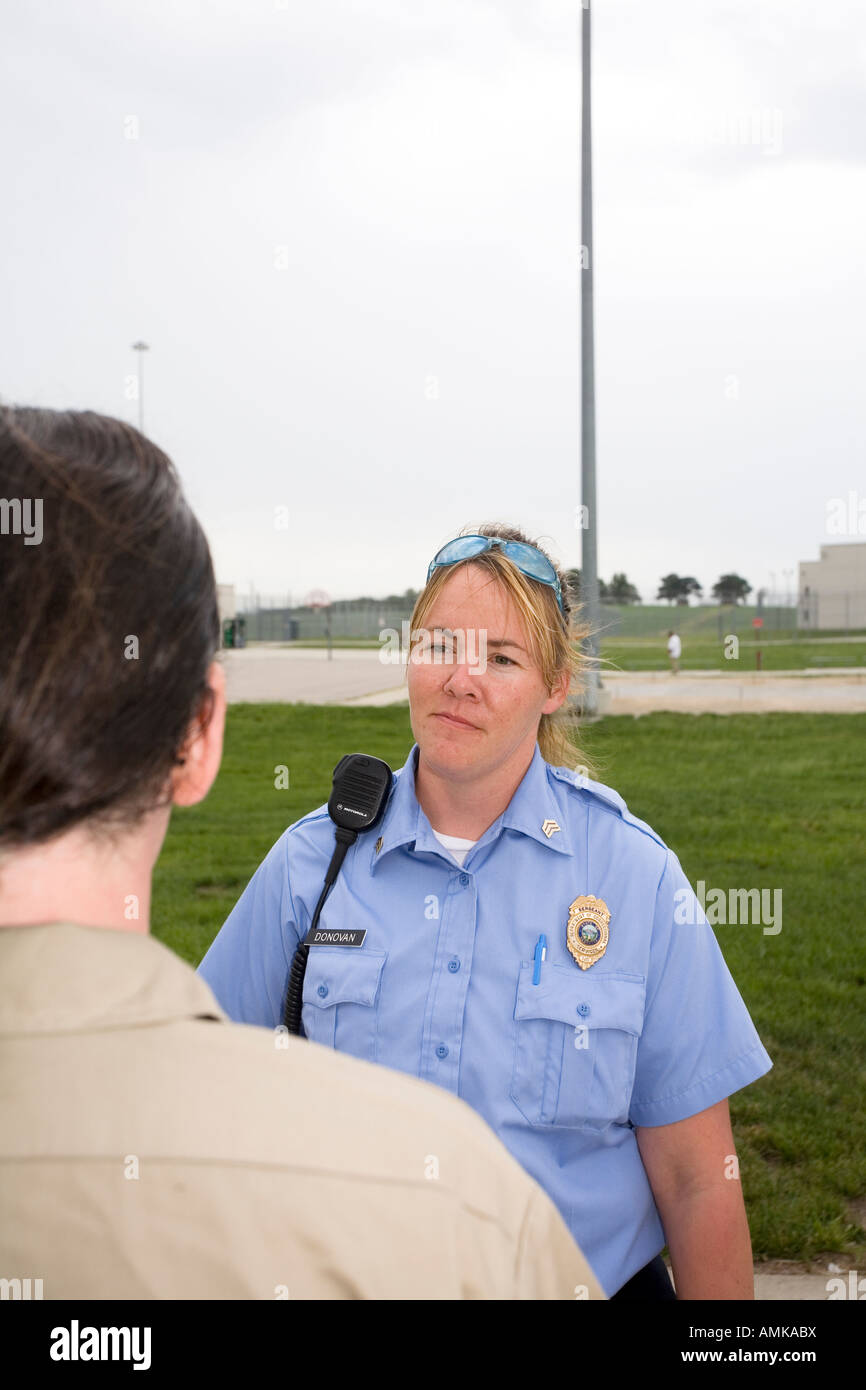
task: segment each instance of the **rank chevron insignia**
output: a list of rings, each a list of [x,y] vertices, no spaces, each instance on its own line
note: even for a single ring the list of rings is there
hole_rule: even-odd
[[[542,831],[548,839],[555,833],[561,829],[557,822],[551,819],[546,819],[541,826]]]

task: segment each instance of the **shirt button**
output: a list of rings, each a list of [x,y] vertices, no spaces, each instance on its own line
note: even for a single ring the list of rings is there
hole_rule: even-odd
[[[317,989],[317,993],[321,998],[325,998],[328,994],[328,987],[324,984],[320,984]]]
[[[581,1003],[577,1005],[577,1011],[580,1016],[585,1017],[589,1016],[591,1012],[591,1006],[587,1003]]]
[[[470,883],[470,878],[468,874],[464,872],[460,876],[460,882],[461,886],[466,886]]]
[[[457,958],[452,958],[448,963],[448,970],[455,974],[460,968],[460,960]]]
[[[449,1049],[446,1045],[440,1044],[436,1049],[436,1054],[441,1060],[448,1056]]]

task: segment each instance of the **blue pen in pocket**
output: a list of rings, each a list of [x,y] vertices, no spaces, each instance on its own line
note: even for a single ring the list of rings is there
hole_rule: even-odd
[[[541,965],[546,956],[546,936],[542,934],[539,938],[535,949],[534,958],[533,985],[538,985],[540,981]]]

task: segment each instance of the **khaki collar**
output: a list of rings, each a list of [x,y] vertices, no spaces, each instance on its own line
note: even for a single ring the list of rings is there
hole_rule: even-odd
[[[205,983],[186,962],[148,934],[64,923],[0,928],[0,1035],[45,1034],[101,1030],[157,1024],[179,1019],[227,1019]]]

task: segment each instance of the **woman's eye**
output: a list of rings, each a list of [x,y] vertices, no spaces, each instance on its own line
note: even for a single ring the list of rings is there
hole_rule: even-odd
[[[495,656],[495,662],[503,662],[509,665],[517,664],[514,661],[503,654],[497,653]]]

